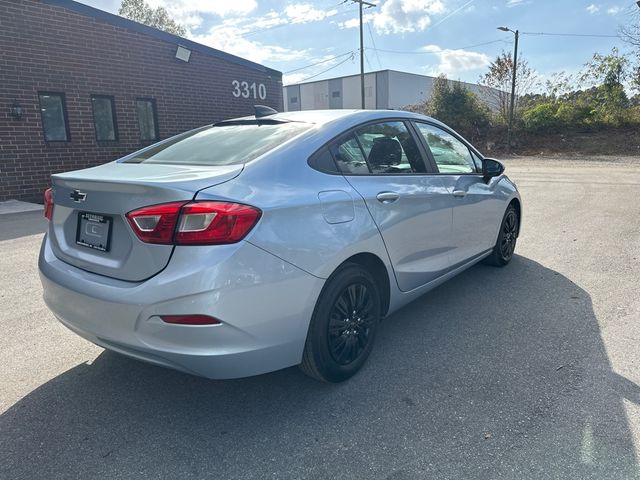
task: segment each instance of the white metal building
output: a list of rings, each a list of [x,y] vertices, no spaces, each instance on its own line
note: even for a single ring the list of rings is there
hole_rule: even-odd
[[[427,76],[392,70],[381,70],[365,74],[365,108],[370,109],[396,109],[423,102],[431,96],[435,77]],[[290,85],[283,87],[284,109],[288,111],[320,109],[342,109],[361,108],[360,74]],[[460,82],[467,88],[482,98],[486,98],[486,90],[478,85],[464,82]]]

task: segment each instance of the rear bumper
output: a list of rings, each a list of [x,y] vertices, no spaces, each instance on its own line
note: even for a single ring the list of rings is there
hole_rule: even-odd
[[[144,361],[215,379],[234,378],[260,374],[298,364],[301,360],[310,318],[324,281],[309,274],[246,242],[226,246],[204,247],[177,247],[169,264],[162,272],[143,282],[125,282],[86,272],[63,262],[54,256],[46,236],[40,252],[39,266],[45,302],[59,320],[71,330],[98,345]],[[196,314],[211,315],[221,320],[222,325],[190,326],[166,324],[158,316],[162,314]]]

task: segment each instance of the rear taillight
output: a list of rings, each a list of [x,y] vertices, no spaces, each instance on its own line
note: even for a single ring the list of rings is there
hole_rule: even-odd
[[[247,235],[261,217],[261,211],[254,207],[236,203],[212,201],[202,201],[200,202],[179,202],[163,204],[146,207],[130,212],[126,216],[135,233],[142,242],[160,244],[199,245],[228,244],[238,242]]]
[[[178,219],[180,214],[180,210],[186,202],[175,202],[146,207],[130,212],[126,215],[129,222],[137,236],[145,243],[162,244],[172,244],[176,225]]]
[[[44,193],[44,217],[48,219],[49,221],[52,220],[54,206],[53,197],[53,193],[52,188],[47,188]]]

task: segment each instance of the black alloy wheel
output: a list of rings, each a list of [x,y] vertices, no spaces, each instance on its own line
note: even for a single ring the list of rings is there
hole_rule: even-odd
[[[330,314],[328,329],[328,345],[331,356],[339,365],[347,365],[357,360],[367,347],[370,337],[372,323],[378,320],[374,316],[374,303],[370,291],[364,283],[354,283],[347,286],[336,299]]]
[[[492,265],[501,267],[507,265],[511,260],[514,253],[519,232],[519,221],[518,214],[514,206],[511,203],[507,208],[502,220],[496,243],[492,252],[485,260],[485,262]]]
[[[341,382],[351,377],[362,367],[372,350],[377,329],[382,315],[380,290],[372,274],[361,265],[348,263],[339,268],[327,281],[317,301],[307,335],[301,366],[303,372],[312,377],[327,382]]]

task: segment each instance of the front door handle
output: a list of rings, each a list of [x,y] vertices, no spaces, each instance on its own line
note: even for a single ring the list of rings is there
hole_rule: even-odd
[[[467,193],[466,191],[462,190],[454,190],[453,192],[453,196],[458,197],[465,197]]]
[[[395,192],[391,192],[385,191],[386,192],[381,192],[376,195],[377,200],[384,204],[389,204],[394,202],[399,199],[399,194]]]

